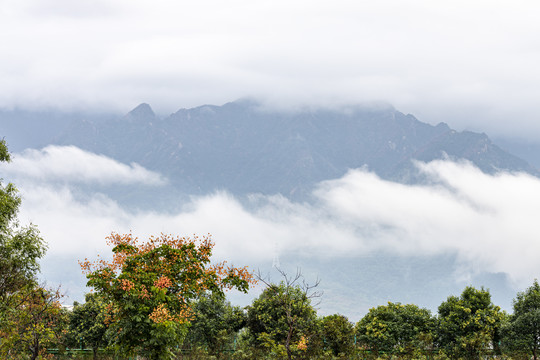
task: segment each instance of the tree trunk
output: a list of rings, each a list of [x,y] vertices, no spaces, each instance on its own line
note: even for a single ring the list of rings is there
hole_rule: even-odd
[[[32,354],[31,355],[31,360],[36,360],[39,354],[39,344],[34,344],[34,345],[31,349]]]
[[[292,358],[292,353],[290,349],[290,345],[292,334],[292,330],[293,330],[291,326],[290,325],[289,330],[287,335],[286,344],[286,348],[288,359],[289,360],[293,359]]]

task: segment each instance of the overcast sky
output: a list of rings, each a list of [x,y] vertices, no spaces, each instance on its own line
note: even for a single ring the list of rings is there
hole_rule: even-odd
[[[459,130],[467,129],[486,132],[494,137],[503,134],[540,139],[538,103],[540,80],[540,3],[532,0],[495,1],[371,0],[308,1],[206,0],[187,2],[155,0],[3,0],[0,7],[0,107],[31,107],[50,106],[62,108],[109,109],[126,112],[141,102],[150,103],[158,113],[167,114],[181,108],[210,103],[218,105],[245,96],[258,97],[279,106],[324,105],[378,101],[387,101],[400,110],[432,124],[444,121]]]

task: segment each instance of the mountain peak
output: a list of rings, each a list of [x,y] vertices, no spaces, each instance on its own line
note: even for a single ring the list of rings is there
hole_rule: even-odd
[[[142,103],[136,107],[127,114],[128,117],[136,119],[140,119],[153,118],[155,117],[155,114],[152,109],[150,105],[146,103]]]

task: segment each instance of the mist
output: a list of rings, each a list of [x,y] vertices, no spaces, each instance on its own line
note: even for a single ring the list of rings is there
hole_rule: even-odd
[[[359,102],[388,101],[402,112],[414,114],[423,121],[432,123],[447,122],[458,130],[486,131],[492,135],[510,135],[534,140],[540,128],[537,119],[537,96],[540,73],[537,65],[540,59],[538,43],[540,4],[530,1],[468,2],[460,0],[451,3],[389,0],[370,2],[275,1],[269,4],[238,0],[226,4],[213,0],[184,4],[161,1],[105,1],[21,0],[4,3],[0,12],[0,32],[10,35],[3,38],[4,55],[0,55],[0,107],[118,110],[123,112],[143,102],[151,103],[162,115],[206,103],[219,104],[246,96],[253,96],[281,106],[354,104]]]
[[[540,266],[536,254],[540,253],[540,244],[537,240],[537,215],[540,211],[540,179],[521,173],[484,174],[468,162],[437,161],[416,164],[417,169],[424,174],[426,181],[421,185],[405,185],[384,180],[365,169],[352,169],[343,177],[319,183],[313,191],[313,202],[294,202],[280,195],[252,194],[244,198],[238,198],[225,191],[193,197],[183,203],[179,212],[127,208],[98,188],[80,187],[81,183],[122,182],[131,175],[149,189],[162,186],[166,183],[160,175],[133,164],[128,165],[72,147],[49,147],[15,154],[12,163],[0,165],[5,181],[13,181],[19,189],[23,199],[20,214],[21,224],[36,223],[50,248],[43,262],[42,275],[48,282],[65,284],[72,298],[79,299],[84,291],[84,280],[78,269],[77,260],[110,254],[104,239],[112,232],[130,232],[142,239],[161,232],[183,235],[211,234],[215,242],[214,260],[227,260],[235,264],[269,269],[277,257],[294,269],[294,259],[311,259],[314,264],[319,262],[332,263],[338,269],[340,263],[368,257],[388,256],[401,259],[450,257],[453,282],[468,282],[478,274],[504,274],[511,288],[520,289],[530,284],[540,271]],[[81,163],[90,159],[91,176],[70,164]],[[338,284],[330,289],[333,297],[345,297]],[[309,277],[324,277],[324,271],[310,268]],[[341,304],[343,310],[356,300]],[[335,277],[328,282],[340,282]]]

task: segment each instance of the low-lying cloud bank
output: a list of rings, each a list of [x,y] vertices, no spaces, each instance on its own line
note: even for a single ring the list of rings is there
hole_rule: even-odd
[[[29,178],[35,181],[45,182],[58,181],[70,183],[98,184],[102,185],[121,184],[140,184],[157,186],[166,184],[166,179],[159,174],[148,170],[135,163],[126,165],[108,157],[84,151],[74,146],[58,146],[50,145],[41,150],[27,149],[23,153],[14,155],[14,160],[12,164],[0,164],[0,168],[5,176]]]
[[[366,246],[369,251],[381,251],[410,256],[428,256],[449,253],[456,254],[462,265],[472,272],[480,271],[507,274],[514,281],[520,284],[526,283],[539,274],[540,267],[535,255],[540,248],[536,226],[540,205],[540,179],[524,174],[501,173],[497,175],[486,175],[469,163],[458,163],[446,161],[435,161],[430,163],[419,163],[418,168],[433,182],[429,185],[410,186],[384,181],[369,173],[362,171],[352,171],[342,178],[322,184],[317,193],[326,211],[355,229],[357,236],[355,240]]]
[[[17,175],[13,178],[4,177],[4,181],[13,180],[20,188],[23,198],[21,217],[23,223],[30,221],[37,225],[50,246],[49,256],[75,260],[106,252],[104,239],[111,231],[132,232],[141,237],[162,232],[186,235],[211,233],[216,242],[215,256],[238,264],[271,263],[276,254],[296,254],[318,258],[348,258],[380,253],[411,257],[451,254],[458,259],[457,267],[462,275],[484,272],[505,273],[517,287],[527,286],[540,272],[538,231],[537,226],[540,211],[540,179],[524,174],[503,173],[496,175],[486,175],[467,162],[436,161],[416,164],[429,180],[425,185],[404,185],[383,180],[365,170],[351,170],[341,178],[322,182],[314,192],[315,201],[311,203],[297,203],[281,196],[252,195],[242,201],[225,192],[221,192],[193,198],[177,213],[130,211],[102,194],[92,194],[83,201],[74,196],[77,184],[86,173],[96,181],[107,181],[111,169],[118,169],[119,179],[139,173],[141,182],[159,183],[160,176],[138,167],[129,167],[102,156],[92,155],[75,148],[49,147],[40,152],[28,151],[14,157],[13,163],[3,166],[4,174]],[[48,182],[59,174],[71,182],[61,184]],[[110,164],[108,170],[94,164],[101,162]],[[45,164],[55,158],[55,165],[52,170]],[[47,267],[62,266],[66,264],[45,263]],[[88,159],[89,170],[81,170]],[[71,168],[76,175],[71,175],[64,167]],[[63,279],[48,279],[62,283]]]

